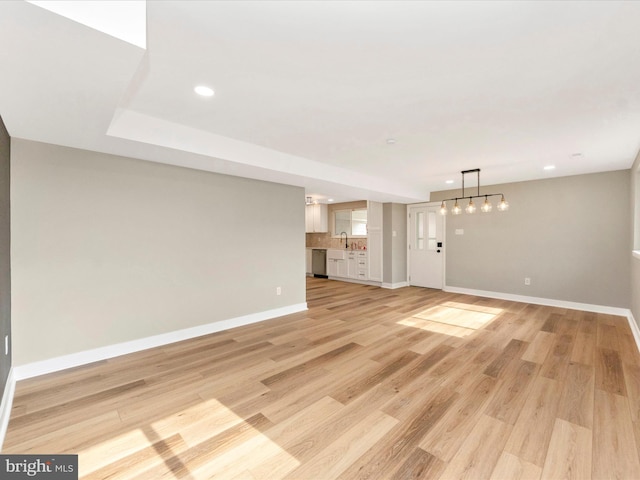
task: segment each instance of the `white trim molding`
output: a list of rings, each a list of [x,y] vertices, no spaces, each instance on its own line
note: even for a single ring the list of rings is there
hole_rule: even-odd
[[[633,257],[637,258],[635,259],[640,259],[640,250],[633,250],[632,253]]]
[[[623,308],[588,304],[561,300],[527,296],[505,293],[479,290],[449,286],[445,286],[443,290],[446,292],[464,294],[526,303],[564,308],[578,310],[622,316],[627,317],[629,313],[629,309]]]
[[[631,310],[629,310],[627,316],[628,321],[637,347],[639,352],[640,352],[640,330]]]
[[[263,321],[307,310],[306,302],[225,320],[130,341],[89,350],[13,367],[16,381],[87,364],[127,354],[173,343],[213,333]]]
[[[380,287],[382,282],[366,280],[361,280],[344,277],[338,277],[328,276],[327,278],[328,280],[339,281],[343,282],[360,284],[365,285],[376,286]]]
[[[381,287],[387,289],[394,289],[401,288],[409,286],[408,282],[404,281],[406,282],[388,283],[382,283]]]
[[[1,451],[8,426],[9,422],[15,390],[16,381],[13,368],[11,368],[5,385],[4,391],[0,405],[0,451]]]

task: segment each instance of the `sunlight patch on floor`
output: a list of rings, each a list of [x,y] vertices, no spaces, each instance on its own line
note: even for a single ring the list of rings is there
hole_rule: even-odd
[[[481,312],[490,314],[497,315],[501,314],[504,310],[502,308],[492,307],[481,305],[464,303],[458,302],[454,302],[448,301],[440,304],[441,306],[461,309],[462,310],[467,310],[475,312]]]
[[[215,444],[218,451],[211,451],[208,447],[203,454],[208,458],[197,461],[189,471],[193,478],[209,478],[213,475],[220,475],[223,471],[225,479],[244,474],[247,470],[273,456],[278,456],[283,464],[286,464],[291,471],[301,463],[289,454],[266,434],[246,424],[248,430],[234,438],[222,438]],[[189,448],[200,449],[218,434],[224,435],[230,428],[243,423],[245,419],[216,399],[208,400],[174,416],[154,423],[153,428],[163,435],[168,434],[167,429],[175,429],[184,439]],[[186,467],[190,467],[188,460],[189,456],[186,452],[176,452],[176,458],[179,462],[183,456]]]
[[[240,417],[225,405],[214,398],[205,400],[184,410],[153,422],[151,426],[158,433],[161,439],[177,432],[189,447],[193,447],[210,438],[244,421],[244,419]]]
[[[268,434],[252,428],[252,434],[244,441],[235,446],[225,449],[218,454],[212,456],[191,471],[195,479],[206,478],[251,478],[250,471],[272,458],[276,457],[280,468],[286,472],[293,470],[300,465],[300,462],[277,443],[270,438]]]
[[[80,477],[91,476],[117,462],[125,462],[129,471],[141,475],[150,474],[154,476],[162,472],[170,478],[174,469],[188,472],[185,478],[192,479],[206,478],[223,472],[231,477],[245,473],[249,469],[271,457],[277,457],[281,468],[291,471],[301,464],[266,434],[252,426],[217,399],[209,399],[146,425],[132,424],[131,430],[92,445],[78,452],[80,460]],[[228,429],[235,429],[238,435],[233,438],[223,438]],[[216,435],[221,435],[220,440],[208,445]]]
[[[97,444],[91,444],[86,448],[76,452],[79,456],[79,477],[81,478],[114,462],[130,455],[134,454],[142,448],[151,446],[152,442],[147,439],[143,431],[136,428],[129,431],[106,440]]]
[[[413,315],[413,316],[399,321],[398,324],[422,329],[423,330],[462,338],[469,335],[493,321],[503,310],[499,308],[488,307],[479,305],[461,303],[457,302],[445,302],[440,304]]]

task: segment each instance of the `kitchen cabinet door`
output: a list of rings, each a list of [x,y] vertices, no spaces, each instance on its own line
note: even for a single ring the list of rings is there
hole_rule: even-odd
[[[306,233],[324,233],[328,232],[328,206],[325,204],[314,204],[312,205],[306,205],[305,214],[305,229]]]
[[[338,272],[337,265],[338,260],[332,259],[328,259],[327,262],[327,275],[330,277],[336,277],[338,276]]]
[[[314,220],[313,205],[306,205],[305,210],[305,229],[306,233],[313,233],[314,231]]]
[[[353,256],[350,255],[347,260],[347,274],[348,278],[352,278],[354,279],[358,277],[358,266],[357,259]]]
[[[336,260],[337,267],[337,271],[336,276],[339,277],[348,278],[347,264],[347,260]]]

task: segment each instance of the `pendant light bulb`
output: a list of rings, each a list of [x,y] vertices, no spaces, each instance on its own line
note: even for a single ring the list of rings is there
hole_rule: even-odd
[[[452,209],[452,214],[454,215],[458,215],[462,213],[462,210],[458,203],[458,201],[459,200],[455,199],[455,203],[453,208]]]
[[[471,214],[475,213],[476,209],[475,204],[474,204],[472,199],[470,199],[469,203],[465,209],[466,213]]]
[[[484,213],[488,213],[492,211],[492,205],[488,200],[487,196],[485,196],[485,199],[482,206],[481,207],[481,211]]]
[[[441,215],[446,215],[447,213],[447,209],[446,204],[443,200],[439,211]]]
[[[502,212],[507,211],[509,207],[509,205],[507,201],[505,200],[504,195],[502,195],[501,200],[498,204],[497,207],[498,210]]]

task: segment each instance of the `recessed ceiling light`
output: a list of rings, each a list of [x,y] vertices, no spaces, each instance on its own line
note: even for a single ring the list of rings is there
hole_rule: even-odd
[[[449,184],[453,184],[454,182],[454,180],[446,180],[446,182],[444,183]]]
[[[392,145],[396,143],[396,139],[392,138],[388,138],[386,141],[386,143]]]
[[[577,153],[573,153],[572,152],[571,157],[581,157],[583,154],[579,152],[575,152]]]
[[[196,93],[201,96],[210,97],[214,95],[214,90],[209,87],[203,85],[199,85],[194,88],[195,93]]]
[[[548,165],[543,167],[545,171],[546,170],[549,171],[549,170],[553,170],[557,167],[554,165]]]
[[[326,201],[331,202],[335,201],[334,200],[333,198],[330,198]]]

